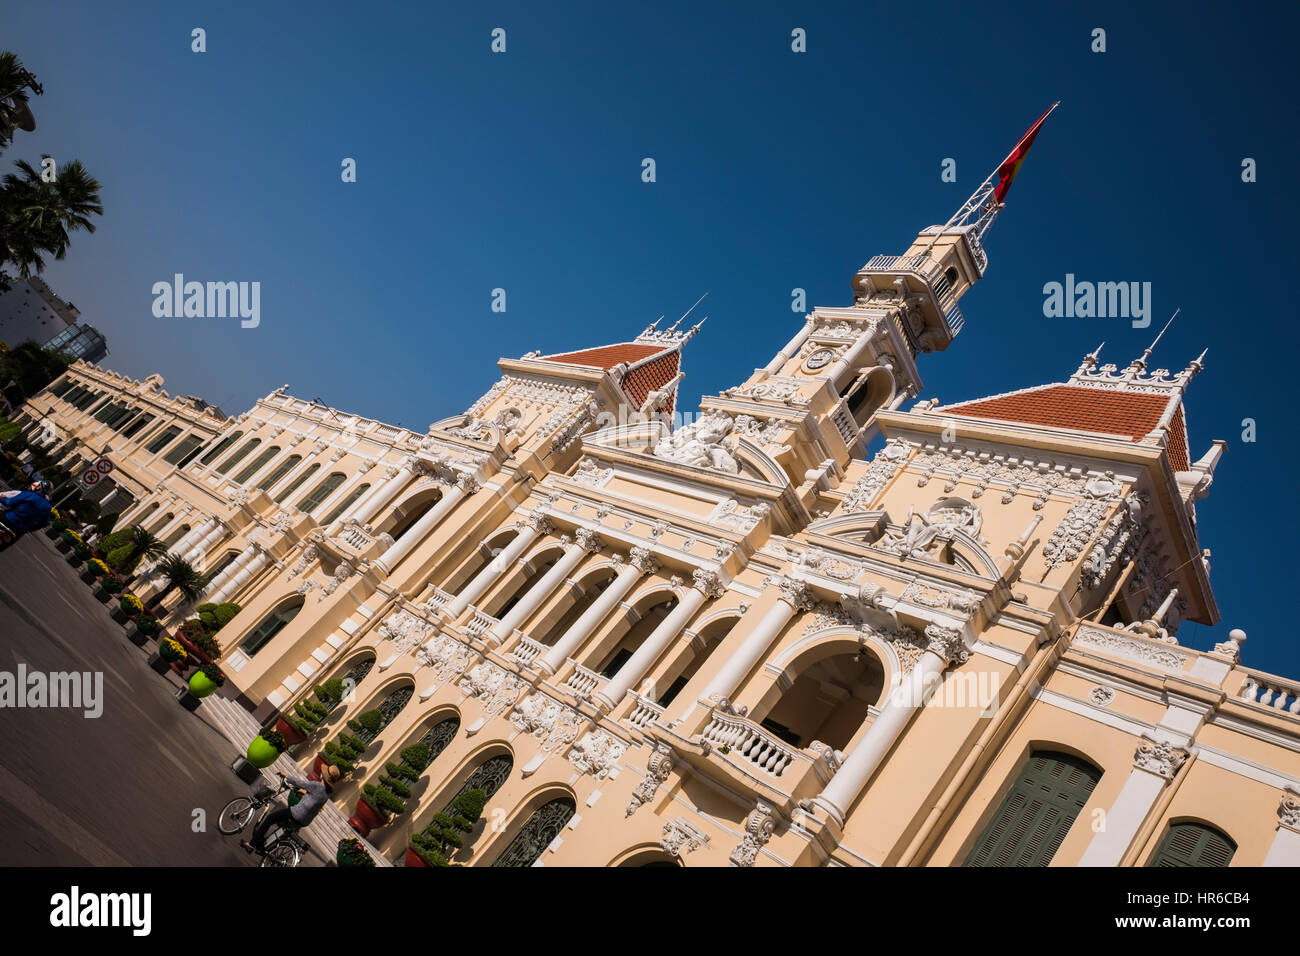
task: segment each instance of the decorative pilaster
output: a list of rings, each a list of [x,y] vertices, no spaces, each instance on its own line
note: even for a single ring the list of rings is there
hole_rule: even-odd
[[[655,752],[648,758],[646,775],[635,789],[625,813],[625,817],[631,816],[639,807],[649,802],[654,796],[659,786],[665,782],[673,769],[672,750],[666,743],[656,742]]]
[[[735,847],[730,855],[730,862],[737,867],[753,867],[760,849],[768,843],[775,829],[775,813],[772,806],[759,799],[755,807],[746,818],[744,835],[740,843]]]

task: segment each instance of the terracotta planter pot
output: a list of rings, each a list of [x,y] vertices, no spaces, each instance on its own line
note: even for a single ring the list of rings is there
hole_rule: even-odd
[[[276,726],[276,730],[284,736],[288,746],[294,746],[305,741],[306,737],[303,735],[284,718],[282,717],[277,719]]]
[[[359,798],[355,808],[354,815],[348,820],[349,824],[361,837],[365,838],[369,836],[372,830],[386,826],[387,820],[380,812],[375,809],[363,798]]]
[[[315,781],[321,779],[321,770],[326,764],[321,756],[318,755],[314,758],[312,770],[308,773],[308,779]]]
[[[429,864],[412,848],[408,847],[404,856],[404,866],[408,868],[416,867],[429,868]]]

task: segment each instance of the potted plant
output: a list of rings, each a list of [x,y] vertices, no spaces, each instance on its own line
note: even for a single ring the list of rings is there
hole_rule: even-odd
[[[263,731],[250,744],[246,752],[246,759],[260,770],[270,766],[284,750],[286,745],[283,736],[274,731]]]
[[[405,748],[400,752],[398,762],[388,762],[376,783],[369,783],[362,787],[363,796],[358,799],[354,813],[348,823],[362,836],[367,838],[372,830],[383,826],[407,810],[406,800],[411,797],[410,784],[417,781],[430,762],[431,752],[427,744],[419,742]]]
[[[157,650],[149,659],[149,664],[154,671],[160,674],[166,674],[173,664],[182,663],[185,659],[185,650],[181,645],[167,636],[163,636],[159,641]]]
[[[336,862],[339,867],[375,867],[376,863],[369,853],[357,838],[345,838],[341,838],[337,846],[336,857]]]
[[[237,758],[232,765],[232,769],[241,780],[251,784],[261,776],[261,770],[275,762],[285,745],[282,736],[275,732],[263,730],[249,745],[245,754]]]
[[[430,824],[422,831],[413,836],[405,857],[405,865],[410,866],[424,866],[443,867],[452,865],[450,857],[464,845],[464,835],[472,832],[481,815],[488,798],[486,791],[478,787],[467,791],[456,798],[446,812],[435,814]]]
[[[201,699],[215,693],[225,682],[225,676],[217,665],[212,663],[204,663],[191,676],[188,682],[188,691],[195,697]]]
[[[343,681],[339,678],[332,678],[314,687],[314,698],[303,698],[294,705],[294,714],[287,716],[281,716],[277,721],[276,727],[289,741],[291,745],[303,742],[314,733],[318,726],[342,699],[344,688]]]
[[[110,573],[108,576],[103,577],[100,581],[94,593],[96,598],[107,605],[123,588],[123,582]]]
[[[81,580],[87,584],[93,584],[99,579],[110,575],[111,571],[105,563],[99,558],[92,558],[88,561],[86,569],[81,573]]]
[[[127,623],[126,632],[128,637],[135,646],[141,647],[157,636],[161,629],[160,621],[146,613],[141,612],[138,616]]]
[[[74,543],[81,540],[79,536],[76,532],[69,529],[64,529],[58,536],[56,540],[56,549],[62,554],[67,555],[71,553]]]
[[[110,613],[116,622],[126,625],[130,619],[138,617],[143,611],[143,603],[134,595],[128,592],[124,592],[119,597],[117,605]]]
[[[78,537],[72,542],[72,552],[65,558],[74,568],[78,567],[84,562],[90,560],[93,556],[92,550]]]

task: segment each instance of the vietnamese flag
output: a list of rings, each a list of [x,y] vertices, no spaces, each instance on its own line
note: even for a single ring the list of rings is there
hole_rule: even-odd
[[[1013,180],[1035,139],[1044,121],[1059,105],[1059,101],[1050,107],[1020,140],[996,171],[999,181],[994,190],[993,199],[996,204],[1002,204]]]

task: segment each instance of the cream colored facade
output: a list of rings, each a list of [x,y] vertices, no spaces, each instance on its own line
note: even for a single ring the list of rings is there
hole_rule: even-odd
[[[931,226],[902,257],[877,256],[854,277],[852,305],[814,310],[784,348],[740,386],[703,399],[698,419],[671,432],[661,414],[673,407],[687,332],[648,330],[632,344],[499,361],[502,378],[468,410],[416,434],[273,392],[235,420],[180,412],[155,381],[136,383],[79,363],[66,381],[165,406],[204,442],[197,456],[165,468],[141,440],[108,439],[133,504],[121,521],[147,524],[213,576],[207,600],[236,600],[243,609],[221,634],[223,665],[246,707],[268,723],[328,677],[360,673],[351,701],[293,753],[305,768],[350,715],[405,698],[334,800],[351,815],[360,792],[401,749],[452,717],[459,724],[416,788],[410,812],[371,834],[371,844],[392,861],[477,770],[493,791],[483,821],[459,859],[472,865],[933,865],[1025,861],[1030,843],[1060,844],[1034,861],[1054,865],[1147,865],[1178,826],[1231,845],[1231,866],[1300,864],[1300,684],[1241,666],[1240,632],[1205,651],[1177,644],[1179,621],[1218,622],[1194,510],[1208,490],[1223,443],[1191,463],[1180,399],[1200,362],[1175,375],[1147,368],[1145,355],[1121,371],[1089,355],[1073,377],[1049,388],[945,407],[922,400],[917,355],[947,347],[962,325],[957,301],[984,273],[980,230]],[[1033,767],[1070,768],[1081,785],[1035,817],[1016,810],[1015,782]],[[99,434],[56,386],[26,406],[33,437],[44,420],[92,445]]]

